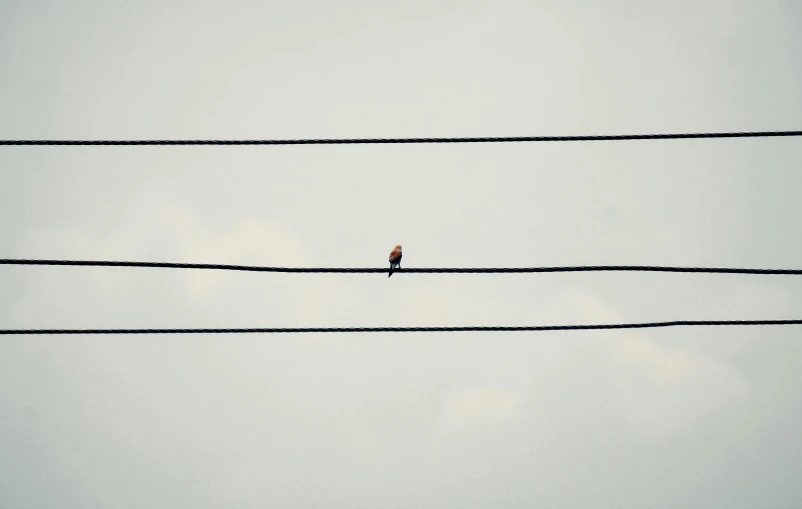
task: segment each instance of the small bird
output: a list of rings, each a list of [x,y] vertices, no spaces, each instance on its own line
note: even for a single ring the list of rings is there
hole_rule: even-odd
[[[394,268],[400,268],[400,264],[402,257],[402,246],[397,245],[390,254],[389,258],[390,266],[388,278],[392,275]]]

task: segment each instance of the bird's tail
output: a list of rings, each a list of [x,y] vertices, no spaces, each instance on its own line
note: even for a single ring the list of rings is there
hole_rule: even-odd
[[[388,278],[391,277],[391,276],[393,272],[393,268],[394,268],[392,263],[391,263],[389,271]]]

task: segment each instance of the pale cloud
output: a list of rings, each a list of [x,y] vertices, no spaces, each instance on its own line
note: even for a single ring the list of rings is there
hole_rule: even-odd
[[[482,388],[478,389],[457,391],[447,396],[443,406],[440,425],[443,432],[448,433],[463,433],[475,427],[492,429],[494,426],[503,425],[515,419],[519,409],[519,398],[515,391],[500,389]]]
[[[632,432],[658,436],[687,429],[700,423],[708,416],[743,403],[750,395],[750,382],[732,366],[702,350],[676,346],[680,341],[660,338],[669,338],[667,331],[641,330],[624,331],[602,330],[588,333],[594,342],[593,348],[595,360],[580,359],[578,365],[571,366],[571,358],[566,358],[564,362],[579,377],[584,369],[601,379],[597,382],[607,394],[606,399],[614,404],[623,420],[621,424],[629,426]],[[550,306],[557,307],[567,316],[572,316],[580,323],[624,323],[632,320],[589,293],[577,289],[561,293]],[[676,328],[671,335],[683,335],[683,328]],[[600,365],[606,366],[602,375],[595,369]]]

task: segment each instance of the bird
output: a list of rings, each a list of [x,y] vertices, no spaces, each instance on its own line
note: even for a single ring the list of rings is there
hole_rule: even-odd
[[[389,271],[388,278],[392,275],[394,268],[400,268],[400,264],[402,257],[402,246],[398,245],[391,252],[389,257],[390,267]]]

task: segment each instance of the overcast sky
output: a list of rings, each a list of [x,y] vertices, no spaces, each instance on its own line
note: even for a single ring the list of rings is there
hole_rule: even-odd
[[[802,327],[788,326],[534,333],[109,336],[6,336],[0,339],[0,508],[522,507],[789,508],[802,506],[802,340]],[[242,1],[132,2],[0,1],[0,139],[166,139],[567,135],[801,129],[802,125],[802,3],[797,1],[611,2]],[[403,267],[501,267],[585,264],[643,264],[802,268],[802,139],[764,139],[512,144],[236,147],[0,147],[0,258],[102,259],[295,266],[384,267],[394,245],[404,245]],[[0,328],[57,328],[534,325],[692,319],[802,319],[802,280],[795,277],[673,274],[366,274],[268,274],[134,269],[6,266],[0,268]]]

